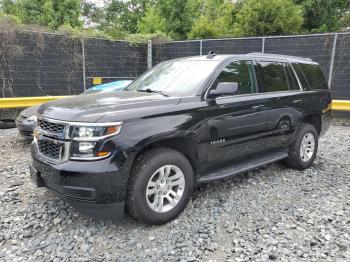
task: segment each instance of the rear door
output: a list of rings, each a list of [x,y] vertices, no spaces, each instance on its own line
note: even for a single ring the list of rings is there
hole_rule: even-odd
[[[263,94],[268,100],[266,104],[267,118],[267,132],[269,133],[269,137],[266,142],[266,149],[271,150],[277,150],[283,148],[287,148],[290,144],[292,140],[292,135],[299,118],[303,116],[305,112],[305,98],[303,93],[301,90],[292,68],[288,62],[283,60],[272,61],[266,60],[258,60],[256,66],[256,72],[259,84],[259,92]]]
[[[209,137],[208,146],[208,165],[209,169],[214,169],[233,164],[237,160],[259,152],[263,150],[262,136],[266,129],[267,114],[265,105],[268,100],[257,93],[257,86],[254,71],[253,62],[249,60],[233,61],[226,65],[219,74],[210,89],[216,89],[217,84],[221,82],[234,82],[238,83],[238,92],[234,94],[215,98],[207,98],[207,103],[206,112],[208,124]]]

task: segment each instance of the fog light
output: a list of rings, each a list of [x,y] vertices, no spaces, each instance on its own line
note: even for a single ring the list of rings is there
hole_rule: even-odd
[[[82,153],[93,153],[94,148],[96,143],[94,142],[79,142],[79,151]]]

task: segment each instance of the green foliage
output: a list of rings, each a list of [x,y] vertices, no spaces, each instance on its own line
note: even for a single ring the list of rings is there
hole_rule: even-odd
[[[347,15],[347,11],[349,11],[350,5],[349,0],[295,0],[295,2],[303,7],[304,13],[304,22],[303,27],[306,31],[313,32],[317,32],[336,31],[341,29],[347,24],[346,19]]]
[[[144,17],[142,17],[138,24],[138,31],[144,33],[149,34],[153,34],[159,32],[166,32],[166,23],[165,19],[160,16],[156,11],[155,8],[149,8],[146,13]]]
[[[134,34],[130,34],[125,37],[125,41],[126,40],[132,43],[146,43],[150,40],[152,40],[152,42],[158,42],[167,41],[171,40],[168,36],[163,33],[157,32],[159,33],[145,34],[140,34],[142,33]]]
[[[293,3],[292,0],[244,0],[241,10],[237,14],[237,21],[235,25],[235,36],[254,36],[273,35],[292,34],[300,32],[303,21],[302,11],[301,7]]]
[[[185,39],[191,30],[193,22],[199,15],[199,7],[201,1],[197,0],[158,0],[156,6],[156,14],[164,20],[165,33],[174,39]]]
[[[136,33],[138,28],[138,24],[141,19],[145,15],[147,7],[153,3],[153,0],[130,0],[126,1],[120,0],[111,0],[110,3],[103,8],[103,19],[100,20],[101,28],[111,30],[112,27],[118,27],[122,31],[129,33]]]
[[[205,0],[201,8],[202,13],[198,19],[194,21],[193,25],[188,37],[192,39],[211,38],[225,37],[233,35],[234,24],[237,10],[235,5],[232,1],[224,0]]]
[[[5,13],[17,16],[19,20],[26,24],[36,24],[44,26],[47,26],[52,29],[56,29],[60,26],[65,24],[69,24],[73,27],[77,27],[81,26],[80,15],[80,0],[62,0],[58,1],[50,0],[18,0],[14,1],[9,0],[5,0],[5,3],[3,3],[2,8]]]
[[[105,0],[103,6],[97,5],[97,1],[85,0],[0,0],[0,19],[11,21],[15,24],[34,25],[42,26],[48,29],[76,36],[91,36],[123,39],[127,39],[133,42],[144,42],[150,39],[158,40],[179,39],[192,38],[190,39],[250,36],[290,34],[308,32],[320,32],[344,30],[350,26],[350,0],[344,0]]]
[[[101,38],[104,38],[112,40],[113,39],[115,39],[105,32],[90,28],[91,29],[86,29],[74,28],[69,25],[62,25],[56,30],[60,33],[71,37],[85,38],[83,37]]]
[[[17,25],[21,24],[21,21],[18,16],[7,14],[0,12],[0,23],[4,25],[4,24],[11,25]]]

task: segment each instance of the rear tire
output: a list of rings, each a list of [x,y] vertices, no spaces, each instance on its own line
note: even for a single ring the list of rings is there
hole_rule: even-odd
[[[303,170],[311,166],[316,156],[318,147],[318,133],[314,126],[310,124],[306,123],[300,123],[295,131],[295,135],[293,143],[290,148],[288,157],[285,161],[287,165],[291,167],[299,170]]]
[[[127,204],[130,215],[143,222],[149,224],[163,224],[173,219],[179,215],[187,205],[193,191],[193,186],[194,182],[192,166],[186,157],[177,151],[166,148],[157,148],[147,151],[138,157],[132,171],[128,187],[128,199]]]

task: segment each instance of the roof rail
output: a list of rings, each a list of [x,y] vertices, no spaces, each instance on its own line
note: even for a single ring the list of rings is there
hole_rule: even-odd
[[[291,59],[302,60],[310,62],[312,62],[314,61],[310,58],[301,57],[295,56],[286,55],[276,54],[264,53],[256,52],[252,52],[254,53],[249,53],[248,55],[264,57],[271,57],[280,58]]]

